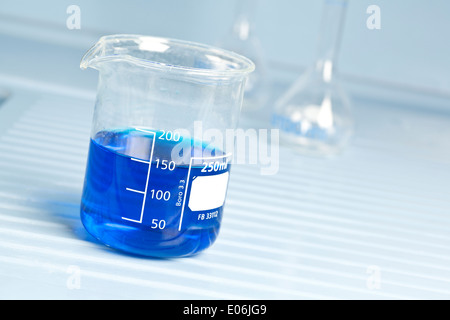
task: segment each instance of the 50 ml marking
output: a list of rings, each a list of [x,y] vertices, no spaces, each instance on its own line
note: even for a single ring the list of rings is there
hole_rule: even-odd
[[[138,220],[122,217],[122,219],[138,223],[142,223],[146,199],[148,190],[148,186],[151,168],[152,159],[153,155],[155,142],[156,138],[156,133],[138,128],[134,128],[137,130],[143,132],[148,133],[153,135],[151,151],[150,157],[149,161],[146,161],[134,158],[131,158],[132,161],[148,164],[148,168],[146,182],[144,191],[132,189],[130,188],[126,188],[127,191],[135,192],[136,193],[143,194],[142,208],[141,209],[140,219]],[[155,190],[151,190],[153,191],[152,198],[155,194]],[[157,195],[160,190],[156,191]]]

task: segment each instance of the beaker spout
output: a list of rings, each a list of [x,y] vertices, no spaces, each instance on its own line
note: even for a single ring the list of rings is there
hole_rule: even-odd
[[[104,51],[105,45],[105,44],[102,38],[99,41],[89,49],[82,58],[80,64],[80,68],[84,70],[88,68],[89,67],[95,68],[96,62],[99,60],[97,59],[103,55],[104,55],[105,49]]]
[[[91,68],[99,70],[101,66],[107,62],[128,61],[136,62],[139,57],[134,56],[132,52],[138,52],[134,49],[139,48],[139,43],[142,37],[136,39],[132,36],[128,35],[113,35],[109,36],[103,36],[88,50],[82,58],[80,64],[80,68],[83,69]]]

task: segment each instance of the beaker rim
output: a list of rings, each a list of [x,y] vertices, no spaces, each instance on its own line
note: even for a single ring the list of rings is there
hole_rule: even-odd
[[[130,62],[140,67],[149,68],[172,73],[186,73],[190,75],[209,76],[244,76],[255,69],[254,63],[246,57],[235,52],[210,45],[184,40],[169,38],[152,36],[129,34],[116,34],[112,35],[102,36],[95,45],[88,50],[81,60],[80,67],[84,69],[91,67],[95,68],[99,64],[103,62],[123,60]],[[210,64],[204,67],[194,65],[192,61],[190,63],[170,63],[170,54],[164,55],[164,59],[148,59],[143,57],[142,53],[162,54],[169,49],[180,50],[178,54],[192,55],[194,54],[198,56],[201,54],[209,60]],[[127,51],[127,46],[134,45],[138,45],[138,50],[135,50],[134,55]],[[109,46],[111,46],[112,51],[104,50]],[[178,58],[174,55],[173,59]]]

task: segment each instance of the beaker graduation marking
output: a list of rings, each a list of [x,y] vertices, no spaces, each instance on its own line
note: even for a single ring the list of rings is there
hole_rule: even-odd
[[[143,201],[141,211],[140,219],[138,220],[122,217],[122,219],[129,221],[140,223],[142,223],[145,206],[145,204],[147,193],[150,174],[153,155],[155,142],[156,140],[156,133],[135,127],[136,130],[139,131],[152,134],[153,135],[151,151],[149,162],[134,158],[131,158],[131,160],[148,164],[148,168],[146,182],[144,191],[134,190],[136,189],[126,188],[127,192],[128,191],[139,193],[144,195],[143,197]]]

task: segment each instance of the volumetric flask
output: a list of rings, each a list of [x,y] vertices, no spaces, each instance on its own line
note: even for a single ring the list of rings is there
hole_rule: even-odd
[[[336,73],[337,52],[340,44],[347,4],[347,0],[325,0],[322,18],[322,22],[319,40],[317,58],[313,66],[306,71],[276,102],[272,118],[272,126],[280,130],[280,141],[301,153],[324,156],[339,154],[347,144],[352,134],[353,128],[353,118],[350,107],[350,100],[341,85]]]
[[[108,246],[134,254],[156,257],[175,257],[192,255],[210,246],[215,240],[219,231],[227,189],[234,141],[225,141],[226,131],[237,126],[247,75],[254,70],[254,64],[246,58],[231,52],[200,44],[177,40],[135,35],[112,35],[103,37],[86,53],[81,62],[81,69],[89,67],[99,70],[99,80],[81,206],[81,220],[89,233]]]

